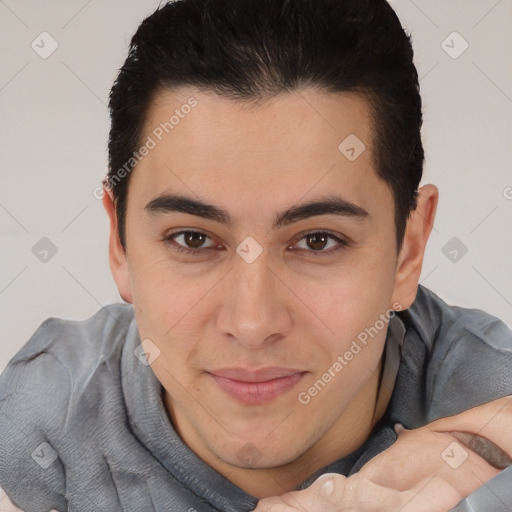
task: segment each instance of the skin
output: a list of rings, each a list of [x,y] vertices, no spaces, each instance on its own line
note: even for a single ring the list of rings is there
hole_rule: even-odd
[[[512,440],[510,433],[512,422],[512,398],[508,396],[474,408],[457,415],[435,421],[419,429],[398,431],[399,435],[395,444],[371,460],[356,474],[347,478],[341,475],[327,474],[319,478],[307,490],[290,492],[281,496],[264,499],[259,502],[255,512],[394,512],[449,512],[463,499],[483,485],[500,471],[491,464],[497,461],[496,453],[501,452],[500,460],[512,465]],[[478,433],[481,441],[477,454],[465,444],[467,432]],[[442,454],[455,454],[453,466],[448,464]]]
[[[397,255],[391,190],[375,173],[372,148],[372,121],[364,98],[346,94],[327,94],[311,90],[284,94],[257,105],[231,101],[209,92],[186,88],[176,91],[162,90],[156,95],[148,113],[142,141],[193,96],[198,105],[138,163],[131,176],[126,217],[127,253],[121,247],[112,196],[105,193],[104,205],[111,222],[110,266],[122,298],[133,304],[141,339],[150,339],[160,352],[150,366],[166,390],[165,406],[173,425],[186,444],[203,460],[244,490],[260,498],[280,495],[293,488],[318,469],[354,451],[367,437],[378,418],[374,415],[385,328],[306,406],[298,402],[297,394],[311,387],[365,328],[372,326],[386,310],[408,308],[415,299],[425,247],[433,224],[438,197],[436,186],[422,186],[418,206],[409,219],[402,249]],[[225,393],[210,375],[223,367],[263,368],[271,366],[298,368],[305,373],[298,385],[263,405],[240,404]],[[279,211],[333,194],[367,211],[365,219],[327,214],[310,217],[273,229],[271,224]],[[234,220],[233,226],[182,212],[150,213],[144,206],[164,193],[181,194],[226,209]],[[340,251],[316,257],[304,235],[327,231],[348,243]],[[355,134],[367,147],[355,161],[349,161],[337,147],[350,134]],[[250,264],[240,257],[235,249],[250,235],[264,251]],[[182,236],[164,244],[164,237],[188,229],[206,234],[190,246]],[[199,256],[179,254],[174,247],[211,248]],[[323,252],[339,245],[335,239],[330,239]],[[251,458],[240,457],[249,450]]]
[[[512,421],[510,396],[412,431],[401,432],[397,442],[348,479],[340,475],[325,475],[304,491],[291,491],[317,470],[357,449],[380,418],[375,409],[386,329],[382,329],[307,406],[298,401],[298,393],[308,389],[345,353],[354,339],[390,309],[407,309],[415,299],[425,247],[434,221],[438,197],[437,188],[429,184],[420,189],[418,207],[409,218],[402,248],[397,255],[391,191],[375,172],[372,148],[371,120],[365,99],[347,94],[328,95],[309,90],[286,94],[258,106],[232,102],[210,93],[187,89],[159,92],[149,110],[143,140],[193,96],[199,104],[132,170],[127,210],[127,253],[121,247],[112,193],[106,188],[103,202],[110,221],[109,257],[112,272],[122,298],[133,304],[141,340],[148,339],[160,352],[150,365],[166,391],[165,406],[171,422],[185,443],[202,459],[245,491],[261,498],[256,512],[334,511],[445,512],[499,471],[467,447],[469,458],[455,473],[439,455],[456,439],[451,431],[481,433],[512,456],[509,431]],[[241,404],[225,394],[208,373],[224,367],[262,368],[271,366],[294,367],[306,372],[296,387],[264,405]],[[320,214],[274,229],[272,223],[275,213],[327,195],[336,195],[368,211],[366,219]],[[151,214],[144,207],[162,193],[179,193],[226,209],[235,220],[233,227],[186,213]],[[180,254],[162,240],[166,235],[188,229],[207,234],[204,245],[219,249],[196,256]],[[315,244],[307,245],[305,234],[328,231],[349,243],[337,253],[314,257]],[[337,148],[349,134],[355,134],[367,147],[355,161],[349,161]],[[264,251],[250,264],[235,251],[248,235],[254,238]],[[6,496],[0,505],[1,510],[18,510]],[[332,238],[323,252],[338,245]],[[184,237],[173,242],[186,247]]]
[[[165,405],[174,426],[186,444],[206,462],[243,489],[258,497],[272,496],[291,489],[316,470],[356,449],[367,437],[377,419],[373,417],[386,328],[381,330],[368,346],[307,407],[297,401],[298,392],[308,389],[349,347],[353,339],[398,302],[403,310],[414,301],[425,245],[433,223],[438,193],[433,185],[422,187],[420,205],[410,221],[401,254],[397,255],[391,192],[387,184],[376,175],[373,164],[371,122],[368,106],[362,98],[349,95],[329,95],[312,91],[283,95],[257,106],[231,101],[210,93],[187,89],[176,92],[161,90],[149,110],[142,141],[193,95],[199,104],[140,162],[132,173],[127,204],[126,255],[120,246],[111,196],[105,195],[104,204],[111,221],[110,266],[122,298],[133,304],[141,339],[150,339],[161,352],[151,366],[166,391]],[[226,367],[262,368],[275,366],[297,368],[307,373],[296,387],[263,406],[239,404],[221,390],[208,373]],[[368,211],[367,219],[327,215],[315,216],[272,230],[273,215],[295,205],[333,194]],[[145,206],[161,193],[181,193],[227,209],[237,223],[231,227],[193,215],[174,212],[156,215],[145,212]],[[163,237],[187,228],[208,234],[203,245],[223,248],[198,256],[183,255],[161,241]],[[340,252],[318,257],[304,239],[305,234],[326,230],[349,242]],[[366,150],[351,163],[337,147],[352,132],[365,144]],[[250,265],[236,253],[236,247],[249,235],[261,245],[263,253]],[[248,465],[239,457],[248,446],[256,454]],[[188,247],[182,236],[174,244]],[[339,245],[334,239],[322,251]]]
[[[261,499],[254,512],[397,512],[447,512],[464,498],[480,487],[500,471],[491,464],[507,459],[508,466],[512,464],[512,440],[510,433],[512,422],[512,397],[508,396],[474,408],[457,415],[435,421],[421,428],[413,430],[401,430],[395,426],[399,438],[392,446],[371,460],[355,475],[348,478],[335,474],[324,474],[304,491],[291,491],[282,495]],[[449,466],[441,456],[453,443],[457,443],[457,453],[466,452],[468,456],[457,468]],[[482,442],[477,454],[465,443],[468,432],[477,434]],[[22,512],[6,495],[0,501],[0,512]]]

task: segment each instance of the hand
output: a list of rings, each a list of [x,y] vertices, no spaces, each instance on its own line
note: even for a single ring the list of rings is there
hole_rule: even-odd
[[[512,458],[512,401],[510,396],[475,408],[455,416],[441,419],[419,429],[401,431],[395,444],[371,460],[357,474],[347,478],[341,475],[324,475],[318,479],[306,490],[289,492],[279,497],[266,498],[259,502],[255,512],[393,512],[446,512],[498,473],[499,469],[491,465],[492,460]],[[490,440],[506,452],[499,459],[493,453],[496,449],[483,442],[477,450],[477,443],[462,446],[473,436],[459,435],[460,432],[476,434]],[[473,446],[481,455],[468,447]]]
[[[15,506],[2,488],[0,486],[0,512],[24,512],[23,510]]]

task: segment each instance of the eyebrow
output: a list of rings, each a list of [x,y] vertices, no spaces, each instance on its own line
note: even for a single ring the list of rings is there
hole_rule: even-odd
[[[371,215],[362,207],[336,196],[331,195],[309,202],[293,206],[275,215],[272,230],[307,218],[322,215],[331,214],[361,220],[367,219]],[[229,212],[221,207],[206,203],[200,200],[177,194],[165,194],[157,197],[146,204],[144,210],[153,216],[178,212],[197,216],[224,224],[231,228],[235,228],[236,222]]]

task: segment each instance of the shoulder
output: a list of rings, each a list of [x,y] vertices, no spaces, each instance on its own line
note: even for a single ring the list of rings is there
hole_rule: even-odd
[[[50,317],[41,324],[27,342],[10,361],[0,377],[0,485],[14,501],[27,508],[45,505],[49,508],[65,509],[65,468],[57,453],[70,449],[65,444],[80,431],[86,436],[93,425],[87,425],[94,417],[93,410],[111,389],[119,393],[119,364],[124,342],[130,329],[134,328],[133,306],[125,304],[113,304],[104,307],[86,320],[78,321]]]
[[[405,351],[406,362],[415,374],[416,382],[423,387],[423,395],[427,406],[429,420],[457,413],[484,403],[512,394],[512,332],[503,321],[490,314],[478,309],[464,308],[448,304],[430,290],[420,286],[416,300],[408,310],[398,313],[406,328]]]
[[[87,365],[89,359],[97,357],[99,352],[106,356],[117,349],[122,342],[134,318],[132,304],[118,304],[106,305],[87,319],[79,321],[52,317],[44,320],[28,341],[15,355],[10,361],[7,368],[16,366],[22,363],[29,363],[40,355],[47,354],[66,366]],[[78,352],[81,357],[76,357]]]
[[[486,344],[492,349],[508,351],[512,350],[512,332],[502,320],[482,310],[470,308],[465,308],[449,304],[443,300],[432,291],[419,285],[418,293],[415,301],[409,309],[399,313],[400,318],[404,321],[407,331],[413,331],[420,338],[430,352],[437,350],[453,350],[453,343],[471,340]]]
[[[10,411],[20,414],[24,412],[34,415],[38,412],[37,399],[54,404],[59,401],[65,401],[72,390],[76,392],[78,385],[85,389],[90,383],[93,375],[106,369],[114,375],[117,371],[116,362],[120,357],[123,345],[129,330],[134,328],[133,306],[126,304],[112,304],[104,307],[88,319],[79,321],[51,317],[44,321],[25,344],[9,362],[5,370],[0,376],[0,410],[6,413]]]

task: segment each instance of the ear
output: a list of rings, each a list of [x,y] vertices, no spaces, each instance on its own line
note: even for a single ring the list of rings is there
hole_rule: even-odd
[[[393,304],[400,303],[403,309],[407,309],[415,301],[426,245],[433,226],[439,195],[438,189],[433,185],[425,185],[419,189],[417,208],[412,212],[407,222],[403,243],[398,257],[394,291],[392,300]]]
[[[119,236],[117,218],[114,200],[112,191],[108,188],[104,186],[103,204],[110,221],[109,256],[110,268],[122,299],[126,302],[133,303],[131,289],[127,256],[121,244]]]

